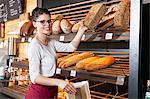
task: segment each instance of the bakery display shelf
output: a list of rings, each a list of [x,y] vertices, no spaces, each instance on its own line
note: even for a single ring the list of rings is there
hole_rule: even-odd
[[[71,77],[85,78],[89,80],[104,82],[105,82],[118,85],[124,85],[128,79],[129,73],[129,61],[127,57],[124,57],[120,56],[122,57],[117,57],[116,59],[116,63],[106,68],[92,71],[90,71],[78,69],[74,66],[69,67],[65,68],[57,68],[56,70],[56,74],[59,75],[60,75],[68,77],[73,76]]]
[[[105,93],[94,91],[90,91],[91,95],[91,98],[94,99],[110,99],[114,98],[115,99],[128,99],[123,96],[126,96],[128,95],[128,93],[124,93],[124,94],[118,96],[118,95],[107,94]]]
[[[110,41],[114,42],[113,41],[119,42],[124,40],[125,41],[129,41],[129,34],[130,34],[128,30],[115,30],[115,27],[114,30],[112,29],[105,30],[97,32],[92,31],[90,30],[86,32],[83,36],[81,40],[83,42],[87,42],[100,41],[98,42],[103,41],[107,41],[112,42]],[[72,33],[66,34],[63,33],[55,35],[54,34],[48,37],[51,38],[52,38],[62,42],[70,42],[75,37],[76,33]],[[30,36],[32,37],[23,37],[17,38],[16,42],[19,43],[30,42],[34,36]]]
[[[12,62],[11,66],[14,67],[20,68],[24,68],[28,69],[29,68],[28,61],[26,60],[24,61],[16,61]]]
[[[115,53],[109,52],[105,52],[104,54],[104,51],[102,55],[102,53],[99,53],[100,56],[110,55],[111,54],[112,56],[113,54],[116,59],[116,62],[112,65],[106,68],[92,71],[90,71],[78,69],[74,65],[66,68],[58,68],[56,69],[56,73],[57,75],[61,75],[67,77],[73,77],[82,78],[86,78],[90,80],[99,81],[103,81],[101,82],[106,81],[108,83],[110,83],[120,85],[124,85],[128,79],[129,73],[129,59],[128,54],[129,53],[125,52],[120,53],[126,55],[124,56],[120,56],[117,54],[120,52],[113,52]],[[12,65],[13,67],[24,68],[28,68],[28,61],[14,61],[13,63],[12,61]],[[115,56],[116,53],[118,56]]]
[[[28,86],[22,86],[17,85],[13,86],[0,88],[0,92],[11,97],[15,99],[23,99],[25,95],[25,93],[27,89]]]

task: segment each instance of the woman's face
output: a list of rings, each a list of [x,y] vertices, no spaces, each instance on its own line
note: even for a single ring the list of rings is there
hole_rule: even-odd
[[[46,35],[50,35],[51,33],[51,28],[52,24],[50,19],[50,15],[48,14],[44,14],[40,15],[37,19],[37,21],[36,19],[34,23],[33,21],[33,24],[37,31],[37,33],[41,33]]]

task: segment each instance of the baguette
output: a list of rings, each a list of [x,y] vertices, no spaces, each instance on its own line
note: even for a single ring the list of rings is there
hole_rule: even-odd
[[[106,56],[102,58],[100,58],[98,59],[86,65],[85,65],[84,69],[89,70],[94,70],[98,69],[105,68],[114,63],[115,62],[115,58],[112,56]]]
[[[61,64],[59,63],[66,59],[70,57],[78,54],[79,53],[71,53],[73,54],[68,54],[68,55],[57,59],[57,64]]]
[[[90,57],[82,60],[77,63],[76,66],[78,69],[84,69],[84,66],[89,63],[96,60],[97,59],[101,58],[97,56],[92,56],[94,57]]]
[[[61,62],[60,63],[58,66],[63,68],[68,67],[74,64],[83,59],[93,56],[94,54],[89,52],[85,52],[77,55],[75,55],[66,59]]]

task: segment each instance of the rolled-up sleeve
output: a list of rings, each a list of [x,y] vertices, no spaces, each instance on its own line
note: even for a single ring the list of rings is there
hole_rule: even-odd
[[[31,82],[35,84],[35,80],[36,78],[40,73],[40,52],[38,46],[37,46],[33,44],[29,44],[28,49],[28,54],[29,66],[29,70],[30,78]]]
[[[52,42],[57,52],[72,52],[76,50],[78,48],[76,48],[70,43],[64,43],[54,40],[52,40]]]

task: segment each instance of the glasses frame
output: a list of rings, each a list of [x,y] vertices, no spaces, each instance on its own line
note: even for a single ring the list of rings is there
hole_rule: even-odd
[[[35,22],[39,22],[43,25],[47,23],[50,25],[52,24],[52,21],[51,20],[47,20],[46,22],[46,20],[42,20],[38,21],[34,20]]]

